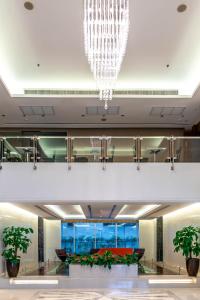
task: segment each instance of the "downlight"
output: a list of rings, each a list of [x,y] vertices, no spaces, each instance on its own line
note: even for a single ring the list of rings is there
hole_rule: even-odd
[[[24,2],[24,5],[25,9],[29,10],[33,10],[34,8],[34,6],[32,2],[28,1]]]
[[[187,9],[187,5],[183,4],[181,4],[177,7],[177,11],[180,13],[182,13],[186,11]]]

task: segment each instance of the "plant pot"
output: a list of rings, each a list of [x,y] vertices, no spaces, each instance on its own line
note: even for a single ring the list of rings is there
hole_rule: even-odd
[[[11,278],[17,277],[19,270],[20,265],[20,261],[18,262],[14,262],[7,260],[6,261],[7,272],[10,279]]]
[[[186,265],[187,271],[189,276],[194,277],[196,277],[198,273],[199,267],[199,259],[197,258],[188,258],[186,261]]]
[[[65,262],[67,258],[67,255],[58,255],[58,258],[63,262]]]

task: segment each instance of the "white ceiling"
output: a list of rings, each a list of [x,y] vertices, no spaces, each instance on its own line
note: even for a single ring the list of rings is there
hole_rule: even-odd
[[[180,97],[175,98],[128,98],[124,97],[113,99],[113,105],[120,105],[120,114],[116,116],[108,116],[106,121],[101,121],[101,116],[89,116],[81,117],[85,112],[86,107],[101,105],[97,99],[92,98],[23,97],[23,90],[31,88],[40,89],[95,89],[95,84],[84,53],[83,20],[83,0],[42,0],[33,0],[35,10],[29,11],[24,9],[24,0],[0,0],[0,75],[1,79],[0,90],[0,127],[24,126],[35,127],[81,127],[114,127],[118,126],[133,127],[189,127],[200,120],[200,91],[198,87],[200,80],[200,41],[199,37],[200,19],[200,0],[185,0],[184,3],[188,5],[188,9],[182,15],[176,11],[181,0],[130,0],[130,30],[127,51],[116,87],[118,89],[178,89]],[[38,106],[36,105],[53,106],[55,111],[55,115],[49,116],[36,116],[24,117],[18,106]],[[152,107],[186,107],[183,116],[167,115],[163,117],[159,115],[150,115]],[[165,66],[169,64],[169,69]]]

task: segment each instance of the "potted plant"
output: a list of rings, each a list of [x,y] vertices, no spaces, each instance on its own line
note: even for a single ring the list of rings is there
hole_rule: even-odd
[[[199,268],[199,260],[198,256],[200,255],[200,227],[199,227],[187,226],[189,227],[185,227],[181,230],[176,232],[176,235],[173,241],[173,243],[175,247],[174,252],[178,252],[182,251],[183,256],[187,257],[186,258],[186,265],[187,271],[189,276],[197,276]]]
[[[18,255],[18,251],[20,251],[23,253],[27,253],[27,250],[31,243],[31,241],[28,236],[29,234],[33,234],[33,230],[32,228],[20,227],[10,226],[12,227],[8,227],[4,228],[3,233],[3,242],[5,246],[5,248],[2,254],[2,255],[6,260],[6,264],[8,275],[10,278],[15,277],[17,277],[19,271],[20,263],[20,256]]]

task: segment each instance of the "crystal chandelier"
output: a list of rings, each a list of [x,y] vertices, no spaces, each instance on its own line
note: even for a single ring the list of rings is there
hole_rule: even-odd
[[[105,109],[108,109],[108,101],[112,100],[114,87],[118,76],[126,49],[129,29],[129,0],[84,0],[84,26],[85,50],[90,66],[92,72],[96,81],[100,99],[101,100],[105,101]]]

